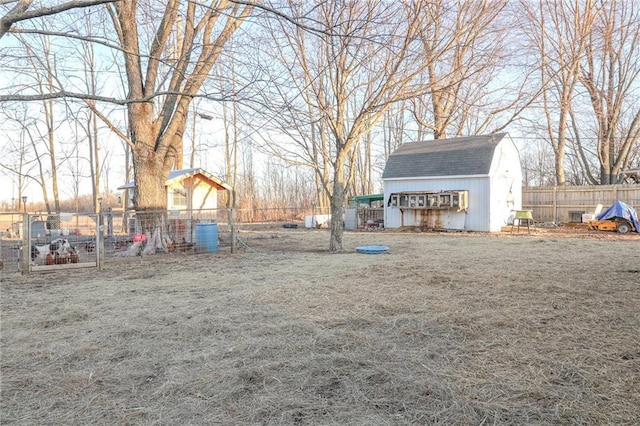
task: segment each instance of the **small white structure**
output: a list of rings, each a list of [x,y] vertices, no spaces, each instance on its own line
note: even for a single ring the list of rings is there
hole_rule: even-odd
[[[311,215],[305,216],[305,228],[328,228],[331,220],[331,214],[319,214],[317,215]]]
[[[214,176],[201,168],[190,168],[171,171],[168,176],[165,184],[169,225],[169,236],[175,242],[191,243],[195,241],[199,229],[204,232],[211,232],[205,225],[217,220],[218,191],[231,191],[232,187],[218,179]],[[128,212],[134,208],[134,201],[136,187],[134,182],[130,182],[117,188],[124,191],[126,203],[124,203],[126,231],[131,234],[142,232],[136,216],[128,216]]]
[[[432,229],[447,229],[492,232],[499,231],[512,220],[514,210],[520,210],[522,202],[522,172],[518,150],[507,132],[489,135],[425,141],[403,144],[389,156],[383,174],[385,208],[384,221],[386,229],[413,226]]]
[[[167,194],[167,209],[171,211],[200,210],[207,209],[217,209],[218,190],[232,190],[230,186],[201,168],[190,168],[186,169],[176,170],[170,172],[165,183]],[[126,209],[132,209],[135,195],[135,182],[130,182],[117,188],[119,190],[129,190]]]

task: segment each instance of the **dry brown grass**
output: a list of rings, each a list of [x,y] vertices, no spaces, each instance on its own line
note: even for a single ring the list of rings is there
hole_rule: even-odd
[[[327,254],[328,234],[324,231],[274,229],[242,233],[255,252],[125,259],[108,265],[104,270],[2,277],[2,369],[2,424],[325,424],[348,425],[435,424],[636,424],[640,416],[640,236],[611,237],[595,234],[572,238],[544,231],[530,235],[416,234],[367,233],[345,234],[346,253]],[[361,255],[352,249],[361,244],[388,244],[388,255]]]

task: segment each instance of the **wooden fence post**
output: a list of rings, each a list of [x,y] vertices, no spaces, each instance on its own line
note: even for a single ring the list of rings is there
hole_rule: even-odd
[[[553,186],[553,221],[554,223],[558,223],[558,209],[557,190],[557,186]]]

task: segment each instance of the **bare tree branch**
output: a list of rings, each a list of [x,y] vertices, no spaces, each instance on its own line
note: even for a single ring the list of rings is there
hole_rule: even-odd
[[[30,11],[28,10],[32,3],[32,0],[20,0],[4,17],[0,18],[0,39],[11,29],[12,25],[18,22],[39,17],[47,16],[73,9],[81,8],[120,1],[121,0],[72,0],[56,6],[48,7],[44,7]]]
[[[25,13],[30,6],[33,0],[20,0],[4,17],[0,18],[0,38],[7,32],[16,21],[12,21],[12,17],[20,16],[20,15]]]
[[[144,97],[139,98],[119,99],[112,97],[65,91],[28,95],[11,94],[13,95],[0,95],[0,103],[7,102],[26,102],[65,98],[103,102],[118,105],[125,105],[139,103],[146,103],[151,101],[155,98],[166,96],[185,96],[195,98],[204,98],[215,101],[222,101],[227,99],[227,97],[215,96],[206,93],[193,95],[180,91],[160,91]]]
[[[309,33],[314,33],[320,35],[330,35],[333,33],[329,30],[321,28],[324,24],[305,16],[304,18],[318,24],[318,27],[313,27],[302,23],[300,18],[294,16],[290,16],[282,12],[276,7],[267,5],[263,2],[258,1],[236,0],[229,0],[230,2],[238,5],[249,6],[256,9],[262,10],[272,15],[282,19]],[[323,4],[328,2],[331,0],[324,0],[319,2],[315,2],[315,9],[321,8]]]

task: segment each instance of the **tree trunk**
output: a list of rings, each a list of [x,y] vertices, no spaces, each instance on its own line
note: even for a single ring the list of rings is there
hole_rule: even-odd
[[[343,220],[345,191],[346,183],[344,167],[345,162],[344,153],[338,153],[338,157],[334,171],[333,193],[330,201],[331,207],[331,223],[330,251],[335,253],[343,251],[343,237],[344,225]]]
[[[605,137],[599,136],[600,168],[600,185],[606,185],[610,183],[610,150],[609,141]],[[599,121],[602,123],[603,119]],[[601,124],[599,125],[602,127],[604,126]]]
[[[564,166],[564,149],[556,150],[555,160],[554,165],[555,163],[555,171],[556,183],[559,187],[565,185],[566,181]]]
[[[134,205],[139,226],[149,238],[159,229],[161,235],[160,239],[164,240],[165,231],[167,200],[166,180],[169,170],[160,156],[146,144],[141,142],[140,137],[134,148],[134,177],[136,185],[134,200]]]

